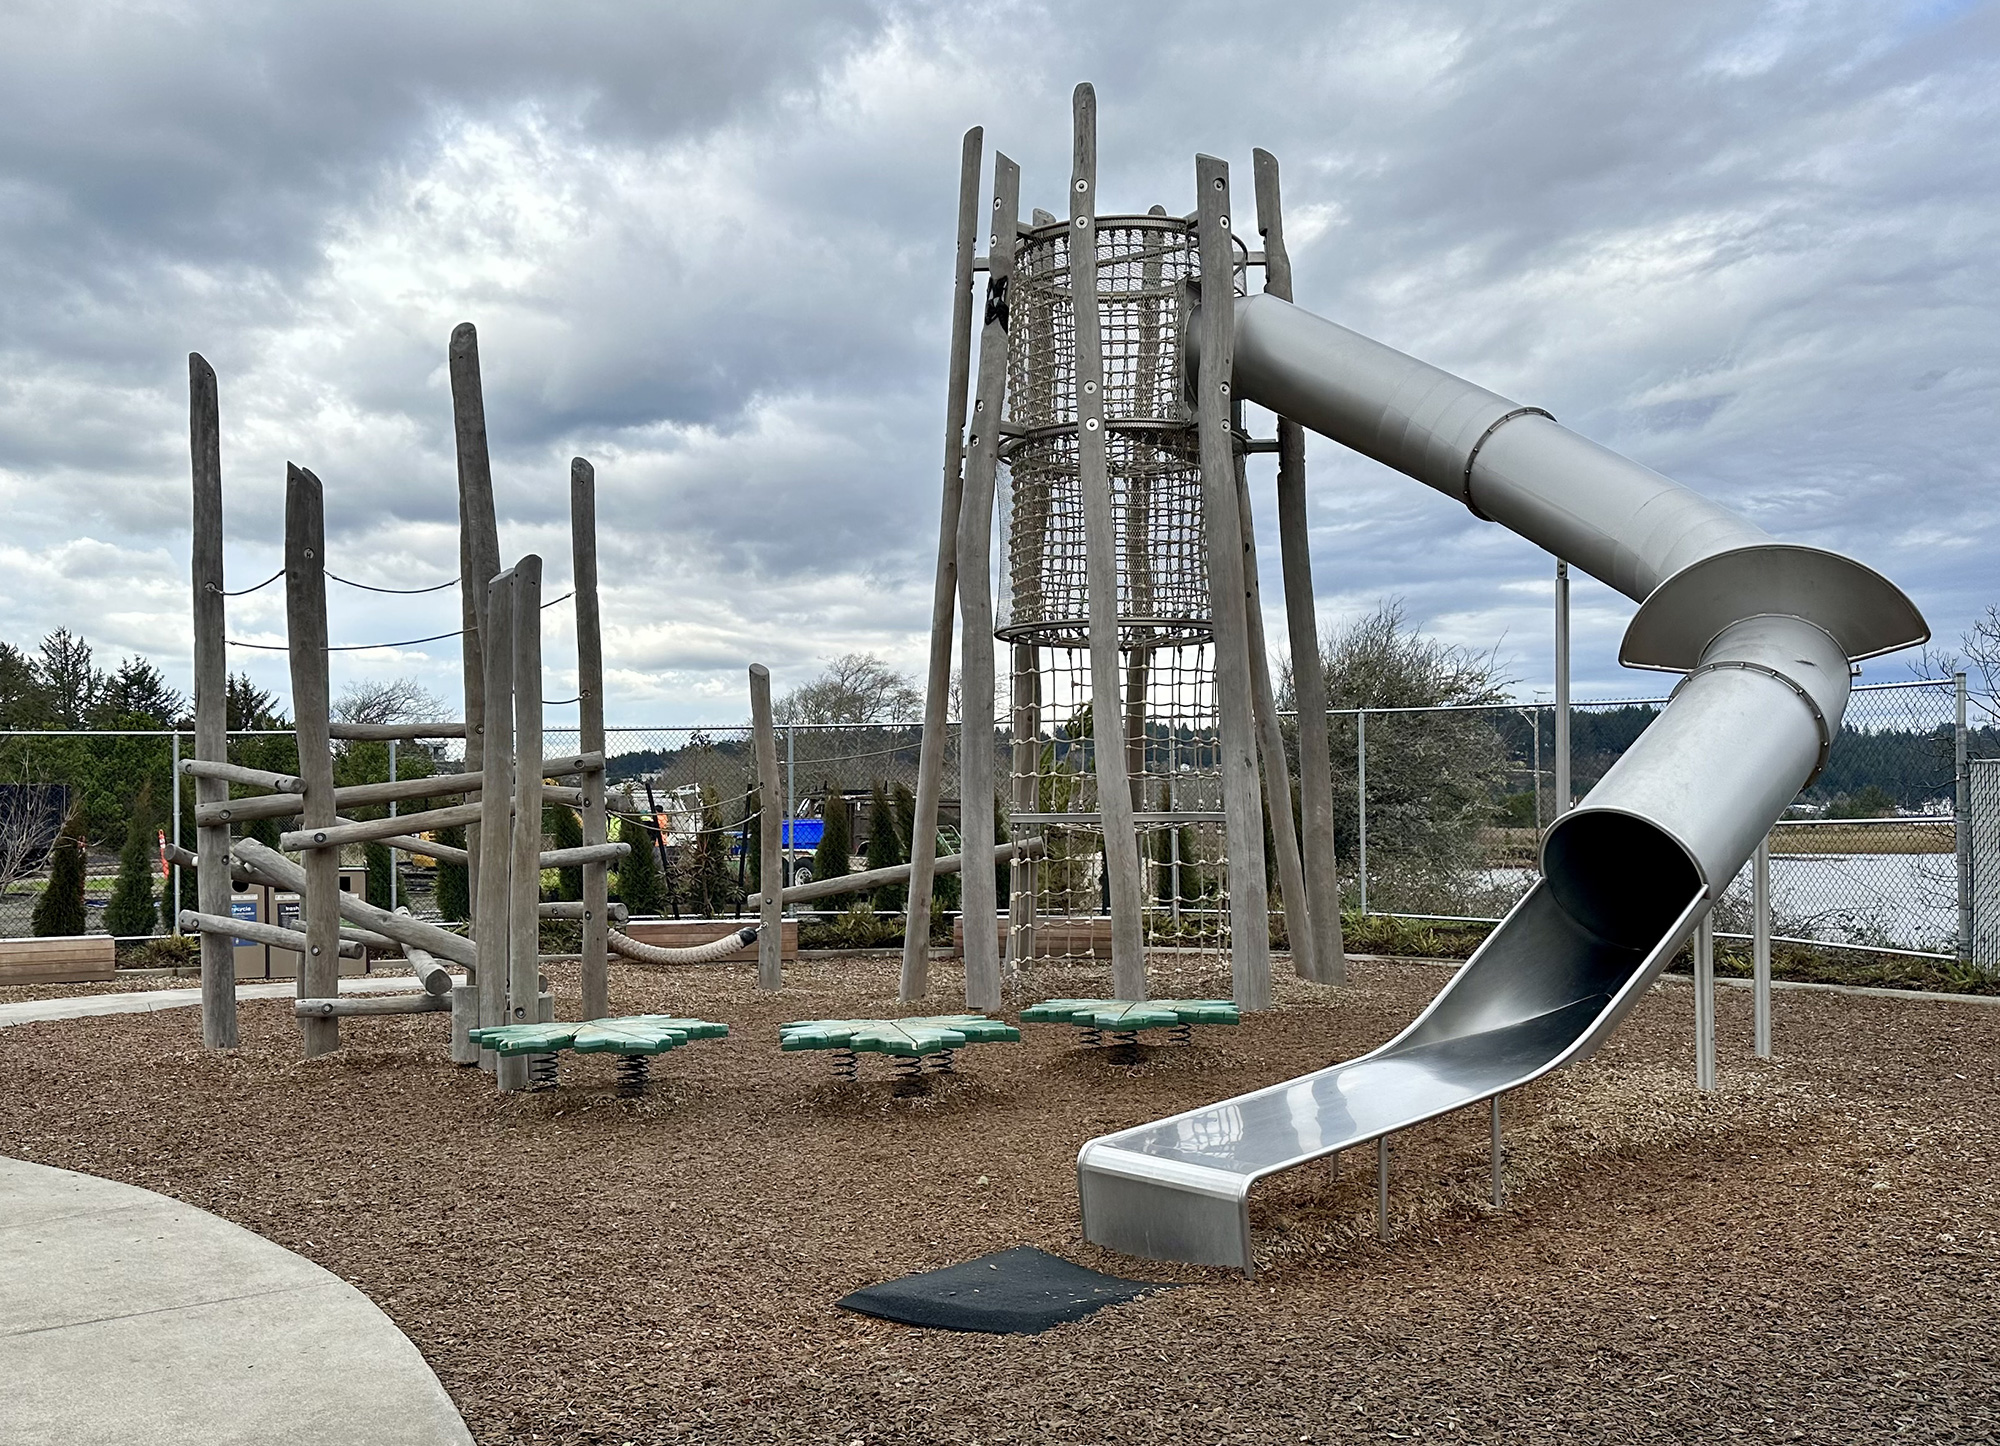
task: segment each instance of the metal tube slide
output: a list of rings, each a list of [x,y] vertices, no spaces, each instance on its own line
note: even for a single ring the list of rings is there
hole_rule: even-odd
[[[1077,1162],[1087,1238],[1128,1253],[1253,1269],[1246,1196],[1257,1179],[1500,1094],[1592,1052],[1637,1001],[1790,803],[1824,765],[1848,698],[1852,660],[1923,642],[1929,633],[1901,591],[1865,566],[1824,550],[1781,544],[1735,513],[1562,428],[1550,418],[1266,295],[1236,298],[1235,391],[1447,493],[1641,602],[1620,651],[1626,663],[1686,673],[1665,709],[1582,802],[1547,830],[1539,882],[1412,1025],[1373,1053],[1255,1093],[1087,1142]]]

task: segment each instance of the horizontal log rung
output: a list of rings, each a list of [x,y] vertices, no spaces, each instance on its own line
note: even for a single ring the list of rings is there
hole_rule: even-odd
[[[449,1011],[449,996],[422,992],[406,994],[297,999],[294,1004],[295,1016],[302,1018],[329,1018],[383,1016]]]

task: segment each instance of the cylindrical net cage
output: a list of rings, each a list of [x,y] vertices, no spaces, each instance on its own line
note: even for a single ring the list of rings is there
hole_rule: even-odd
[[[1138,825],[1148,964],[1155,993],[1228,992],[1228,850],[1223,823],[1213,645],[1197,428],[1181,394],[1182,336],[1189,280],[1199,272],[1194,225],[1158,215],[1101,218],[1095,227],[1107,466],[1115,531],[1122,760]],[[1109,919],[1090,680],[1085,532],[1078,466],[1076,341],[1070,246],[1076,227],[1060,222],[1024,234],[1010,294],[1008,423],[1001,505],[1005,555],[997,636],[1013,645],[1011,833],[1043,837],[1046,855],[1012,870],[1009,956],[1026,991],[1102,989],[1070,974],[1099,973],[1108,955]]]

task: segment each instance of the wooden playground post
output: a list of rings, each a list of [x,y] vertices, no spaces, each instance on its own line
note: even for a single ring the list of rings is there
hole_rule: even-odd
[[[937,815],[947,737],[953,610],[957,586],[957,538],[963,491],[963,461],[972,320],[972,286],[978,230],[978,185],[982,154],[982,129],[974,126],[963,138],[948,380],[947,413],[941,511],[924,716],[911,843],[913,868],[907,897],[905,938],[899,994],[906,1001],[922,998],[928,991],[928,955]],[[774,787],[764,782],[766,810],[778,807]],[[997,250],[999,230],[996,218],[994,246]]]
[[[476,878],[474,940],[477,947],[480,1027],[505,1024],[508,969],[511,847],[505,846],[510,837],[513,714],[512,693],[514,570],[495,575],[488,584],[487,624],[483,631],[483,696],[493,704],[486,716],[480,827],[490,844]],[[481,1051],[481,1067],[493,1069],[499,1057],[492,1050]]]
[[[1234,444],[1230,429],[1233,373],[1235,248],[1231,228],[1227,164],[1213,156],[1196,156],[1201,304],[1197,409],[1205,539],[1213,617],[1219,737],[1227,834],[1233,997],[1241,1009],[1266,1010],[1271,1003],[1268,898],[1265,882],[1257,738],[1252,704],[1241,529],[1236,498]]]
[[[961,851],[971,857],[987,857],[995,839],[994,751],[995,649],[991,567],[991,541],[1002,411],[1007,377],[1008,337],[1005,313],[990,305],[982,332],[956,544],[959,610],[963,625],[961,648],[960,805]],[[993,870],[965,870],[961,882],[966,1004],[973,1011],[1001,1007],[999,946],[994,924],[998,914]],[[994,176],[994,237],[989,256],[989,295],[1004,297],[1012,275],[1017,231],[1019,168],[1009,157],[996,153]]]
[[[227,764],[227,665],[225,641],[224,540],[219,450],[219,400],[215,372],[199,354],[189,354],[192,485],[192,608],[194,652],[195,759]],[[235,1048],[239,1041],[235,993],[234,949],[230,937],[204,932],[200,936],[203,1043],[210,1049]],[[197,827],[197,903],[203,913],[229,915],[231,888],[228,870],[229,831],[227,823]],[[196,804],[227,802],[230,786],[225,778],[199,774],[194,779]],[[177,892],[172,907],[177,917],[181,904]]]
[[[571,463],[571,524],[579,695],[579,752],[605,755],[602,641],[597,571],[594,470],[589,461],[577,456]],[[584,913],[581,962],[582,1020],[610,1017],[611,1010],[608,989],[608,864],[597,861],[583,865],[582,876]],[[583,775],[582,837],[586,847],[607,843],[607,817],[604,770],[601,766]]]
[[[1317,627],[1305,494],[1305,435],[1301,425],[1281,416],[1277,422],[1278,459],[1277,484],[1279,534],[1300,755],[1300,829],[1307,910],[1312,920],[1315,963],[1320,983],[1345,984],[1346,962],[1340,922],[1340,889],[1336,859],[1327,691]],[[1260,149],[1253,152],[1258,222],[1265,250],[1265,292],[1289,302],[1293,297],[1292,271],[1283,235],[1279,166],[1273,154]]]
[[[1012,754],[1011,807],[1016,814],[1034,812],[1037,806],[1039,735],[1041,723],[1040,684],[1037,651],[1033,643],[1015,643],[1011,650],[1011,716]],[[1017,983],[1021,964],[1036,955],[1038,859],[1021,855],[1010,864],[1010,923],[1007,958]]]
[[[479,771],[483,767],[485,702],[483,681],[485,664],[483,644],[491,581],[500,570],[497,533],[483,405],[483,394],[476,328],[467,322],[453,329],[448,348],[459,494],[462,675],[464,679],[465,771]],[[482,824],[466,828],[468,885],[473,898],[478,898]]]
[[[1096,116],[1094,89],[1086,82],[1073,92],[1073,170],[1070,188],[1069,273],[1074,321],[1078,487],[1084,531],[1092,733],[1098,814],[1108,886],[1112,936],[1112,993],[1121,1000],[1144,1000],[1147,994],[1143,923],[1143,883],[1126,749],[1120,652],[1119,559],[1105,425],[1104,372],[1097,271]]]
[[[786,883],[781,836],[784,824],[779,786],[769,670],[759,663],[749,667],[753,738],[759,795],[759,867],[760,887],[758,953],[758,988],[772,990],[782,988],[782,894]],[[917,851],[913,850],[912,873]]]
[[[336,819],[332,769],[325,585],[323,487],[312,472],[287,464],[285,573],[289,658],[299,762],[298,773],[305,785],[301,821],[305,827],[330,827]],[[339,849],[315,848],[306,851],[303,862],[306,947],[298,969],[297,998],[327,998],[337,993],[339,973]],[[307,1018],[300,1021],[304,1052],[310,1058],[339,1048],[338,1019]]]
[[[513,821],[506,980],[507,996],[506,1022],[513,1024],[539,1022],[540,971],[539,937],[540,865],[542,821],[541,557],[529,553],[515,564],[512,603],[514,742]],[[528,1056],[501,1056],[497,1076],[501,1089],[520,1090],[528,1084]]]

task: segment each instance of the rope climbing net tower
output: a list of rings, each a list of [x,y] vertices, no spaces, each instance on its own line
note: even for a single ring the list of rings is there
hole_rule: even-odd
[[[1019,237],[1010,292],[1008,383],[1000,511],[1004,550],[998,636],[1010,649],[1010,822],[1014,837],[1041,836],[1045,857],[1016,866],[1011,882],[1008,957],[1024,975],[1101,953],[1115,931],[1102,790],[1107,779],[1123,776],[1136,846],[1141,933],[1152,985],[1178,993],[1228,988],[1229,841],[1223,806],[1212,609],[1205,543],[1198,426],[1182,392],[1183,327],[1200,260],[1195,225],[1155,208],[1154,215],[1098,217],[1090,227],[1041,217]],[[1115,587],[1115,668],[1120,688],[1110,702],[1115,757],[1099,759],[1092,658],[1091,535],[1086,505],[1086,452],[1099,453],[1112,526],[1107,571]],[[1079,356],[1079,274],[1094,278],[1095,356]],[[1094,240],[1087,267],[1071,252]],[[1080,405],[1094,381],[1096,406]]]

